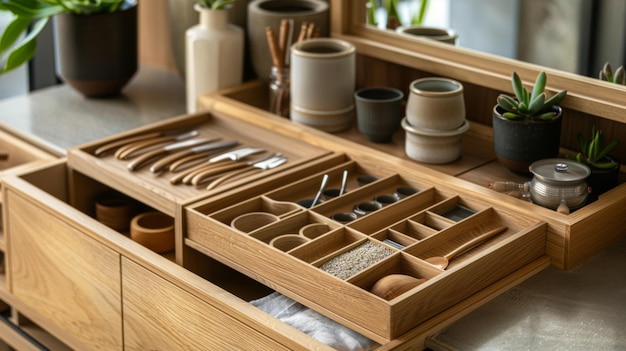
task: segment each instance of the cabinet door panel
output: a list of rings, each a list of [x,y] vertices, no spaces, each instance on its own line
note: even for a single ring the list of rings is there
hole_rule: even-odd
[[[126,258],[122,258],[122,275],[124,318],[124,334],[125,350],[264,350],[273,351],[288,349],[283,345],[279,344],[252,328],[231,317],[223,312]]]
[[[120,255],[77,229],[56,213],[17,194],[9,191],[7,199],[10,210],[8,214],[6,231],[9,245],[10,273],[10,290],[22,303],[46,319],[35,321],[43,327],[48,327],[59,333],[58,337],[72,347],[80,349],[109,350],[122,350],[120,278]]]

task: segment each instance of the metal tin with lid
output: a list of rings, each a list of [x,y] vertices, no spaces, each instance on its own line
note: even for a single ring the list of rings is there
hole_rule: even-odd
[[[530,189],[531,197],[534,203],[553,209],[556,209],[563,199],[568,207],[573,210],[583,206],[590,191],[586,179],[591,172],[588,166],[578,162],[566,159],[556,158],[540,160],[535,162],[528,168],[534,176],[531,182]]]

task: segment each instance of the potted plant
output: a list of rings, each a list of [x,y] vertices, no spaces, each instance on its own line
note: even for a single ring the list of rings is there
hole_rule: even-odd
[[[0,37],[0,54],[6,54],[6,60],[0,74],[16,68],[30,60],[36,52],[37,37],[53,17],[56,65],[57,73],[65,82],[84,95],[90,97],[107,96],[119,93],[136,72],[137,68],[137,0],[107,0],[95,1],[73,0],[2,0],[0,4],[0,10],[13,12],[14,18],[3,31]],[[32,29],[26,35],[22,36],[32,24]]]
[[[591,173],[587,181],[591,189],[588,201],[594,201],[603,193],[613,188],[618,185],[619,181],[620,163],[614,158],[609,155],[615,148],[619,144],[619,140],[614,140],[607,144],[605,142],[603,133],[594,126],[591,132],[591,136],[588,140],[582,133],[578,133],[578,139],[580,147],[580,151],[576,156],[567,155],[566,157],[577,161],[587,165],[590,169]]]
[[[603,67],[599,73],[599,79],[605,81],[622,85],[626,85],[626,74],[623,66],[619,66],[614,72],[609,62],[606,62]]]
[[[529,173],[528,167],[537,160],[557,157],[559,155],[562,109],[559,104],[566,97],[567,91],[563,90],[548,98],[545,90],[547,79],[546,73],[542,71],[538,75],[531,91],[526,90],[520,77],[516,72],[512,72],[512,85],[515,97],[504,94],[498,96],[496,105],[493,110],[492,122],[493,126],[494,151],[499,162],[511,170],[518,173]]]

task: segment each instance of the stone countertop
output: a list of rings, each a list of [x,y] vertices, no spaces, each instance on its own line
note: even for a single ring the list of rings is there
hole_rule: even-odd
[[[0,100],[0,128],[20,137],[55,155],[64,156],[68,148],[172,117],[184,114],[186,110],[184,81],[178,74],[148,66],[143,66],[118,97],[99,99],[87,99],[66,85],[60,85],[35,91],[29,94]]]
[[[626,238],[623,239],[569,272],[550,267],[508,291],[429,338],[425,345],[434,351],[471,350],[500,350],[515,351],[538,350],[564,351],[613,350],[626,350],[626,270]]]

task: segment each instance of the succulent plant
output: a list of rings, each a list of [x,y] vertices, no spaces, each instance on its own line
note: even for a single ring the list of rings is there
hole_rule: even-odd
[[[519,76],[516,72],[512,72],[512,85],[515,93],[515,97],[504,94],[499,95],[497,99],[498,106],[504,110],[503,117],[513,120],[551,120],[557,113],[553,111],[553,107],[559,105],[562,100],[566,97],[568,91],[562,90],[548,99],[545,90],[547,78],[546,73],[542,71],[538,75],[531,93],[525,88]]]
[[[581,150],[573,159],[577,161],[599,169],[609,169],[614,167],[618,164],[614,160],[606,157],[619,143],[616,139],[605,145],[604,137],[602,132],[598,130],[594,126],[592,129],[591,139],[586,139],[580,132],[578,135],[578,139]]]
[[[626,85],[626,74],[623,66],[619,66],[614,72],[609,62],[606,62],[603,67],[599,74],[599,79],[605,81],[622,85]]]

